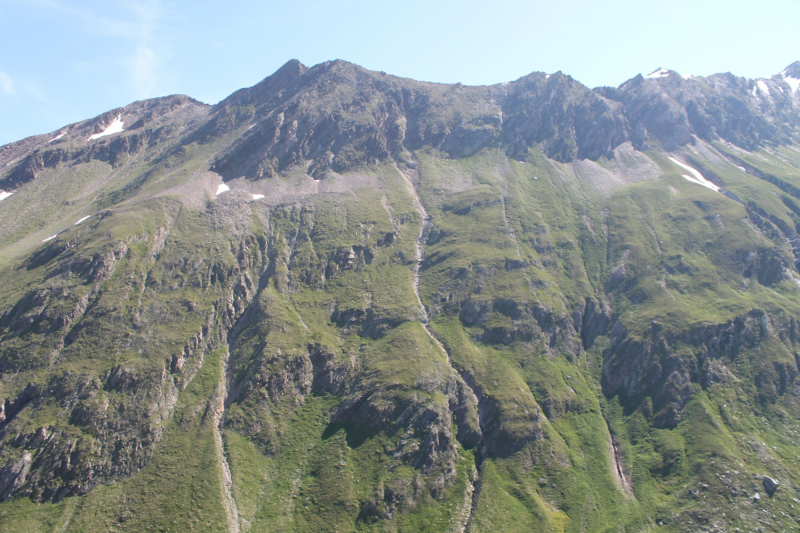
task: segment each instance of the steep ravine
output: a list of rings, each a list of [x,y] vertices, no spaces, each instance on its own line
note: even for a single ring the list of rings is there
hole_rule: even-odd
[[[214,408],[213,429],[217,454],[222,474],[222,483],[223,505],[225,509],[228,525],[229,533],[239,533],[239,521],[237,505],[232,493],[232,476],[225,452],[222,431],[222,427],[224,423],[225,403],[228,393],[227,388],[227,369],[230,352],[226,344],[225,352],[220,365],[220,377],[214,399],[215,403]]]
[[[613,436],[606,421],[606,426],[608,433],[608,442],[612,471],[614,480],[619,490],[629,497],[634,498],[633,490],[629,480],[626,476],[619,454],[618,448],[614,441]]]
[[[426,333],[445,355],[448,365],[456,375],[461,375],[453,366],[448,351],[444,346],[433,334],[429,328],[429,316],[427,310],[422,301],[419,291],[420,268],[424,257],[424,244],[431,230],[432,220],[423,205],[416,189],[408,176],[395,166],[413,199],[413,203],[422,220],[420,233],[415,244],[416,260],[413,271],[413,289],[420,306],[423,318],[421,323]],[[461,522],[456,524],[453,530],[462,533],[467,531],[472,520],[477,503],[477,493],[476,488],[480,482],[480,464],[474,472],[465,495],[465,500],[470,502],[468,512],[460,513]],[[480,407],[479,400],[473,389],[464,383],[473,397],[476,407]]]

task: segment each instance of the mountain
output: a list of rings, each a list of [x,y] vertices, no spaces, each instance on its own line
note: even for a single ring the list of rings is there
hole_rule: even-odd
[[[798,528],[800,395],[800,61],[771,78],[752,80],[725,74],[686,78],[664,67],[615,87],[588,88],[564,73],[534,73],[509,83],[478,87],[425,83],[370,71],[340,60],[308,67],[292,60],[274,74],[210,107],[184,95],[143,101],[0,148],[0,523],[4,531],[652,531],[788,531]]]

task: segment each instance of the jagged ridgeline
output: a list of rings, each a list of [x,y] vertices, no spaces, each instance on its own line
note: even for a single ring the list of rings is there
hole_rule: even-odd
[[[800,513],[800,354],[800,62],[770,78],[750,80],[728,74],[687,78],[663,68],[614,88],[590,89],[562,73],[534,73],[513,82],[483,87],[418,83],[336,61],[308,68],[293,60],[265,80],[210,107],[183,95],[147,100],[0,149],[0,531],[556,532],[796,530]]]

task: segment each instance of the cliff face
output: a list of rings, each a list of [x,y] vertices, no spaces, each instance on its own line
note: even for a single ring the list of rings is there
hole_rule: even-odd
[[[695,76],[684,78],[677,72],[660,69],[646,78],[640,75],[615,88],[598,88],[598,93],[623,104],[628,118],[634,130],[640,125],[670,152],[689,143],[692,135],[707,141],[724,141],[749,150],[765,144],[791,144],[799,126],[797,108],[800,102],[792,76],[800,63],[796,62],[782,73],[767,79],[753,80],[734,76],[729,73],[714,75],[706,78]]]
[[[302,161],[311,161],[308,173],[319,180],[328,172],[342,172],[389,159],[413,165],[413,151],[427,147],[443,151],[452,157],[468,157],[488,146],[504,145],[509,156],[525,159],[529,145],[545,144],[547,156],[560,161],[569,161],[576,157],[596,159],[627,140],[627,125],[620,106],[601,97],[568,76],[533,74],[511,83],[487,87],[470,87],[417,82],[368,71],[346,62],[334,61],[308,69],[293,61],[253,88],[239,91],[218,105],[215,117],[203,133],[210,136],[245,122],[252,126],[239,142],[221,155],[213,168],[226,179],[245,177],[256,179],[273,176]]]
[[[0,501],[3,530],[163,530],[566,531],[650,530],[655,523],[676,531],[792,526],[798,426],[800,311],[800,131],[799,62],[770,79],[748,80],[728,74],[685,78],[665,68],[614,88],[589,89],[567,75],[535,73],[510,83],[481,87],[424,83],[369,71],[339,60],[308,68],[293,60],[265,80],[210,107],[181,95],[141,102],[0,149]]]

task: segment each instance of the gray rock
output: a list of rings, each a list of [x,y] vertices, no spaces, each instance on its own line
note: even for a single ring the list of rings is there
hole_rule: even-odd
[[[779,481],[776,480],[768,476],[763,477],[763,485],[768,494],[771,496],[779,486]]]
[[[30,452],[24,451],[19,461],[13,464],[6,466],[0,474],[0,499],[6,500],[24,484],[32,462],[32,456]]]

